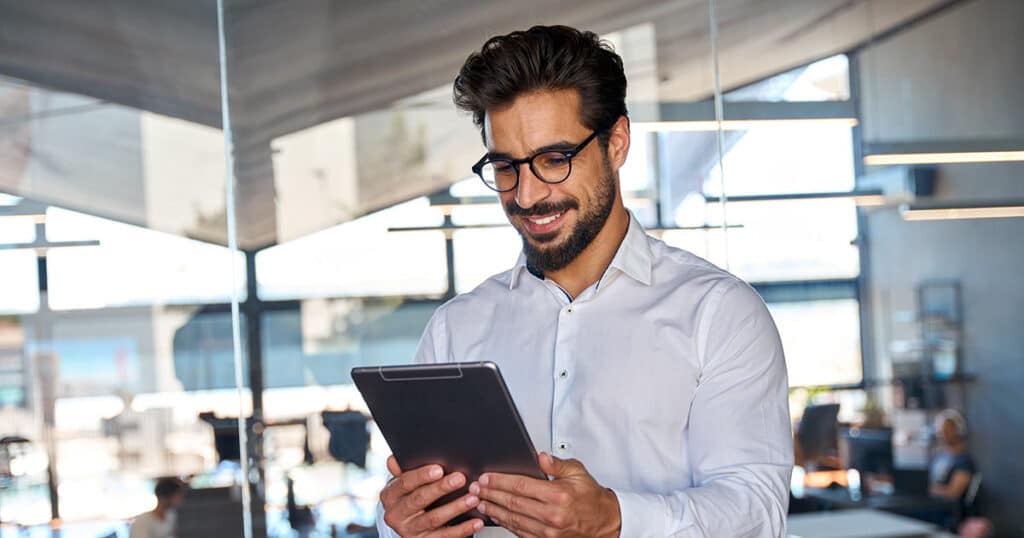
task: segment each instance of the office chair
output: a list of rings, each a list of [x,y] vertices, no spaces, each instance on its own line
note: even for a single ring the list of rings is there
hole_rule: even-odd
[[[825,469],[838,468],[838,420],[839,404],[807,405],[796,429],[796,441],[799,445],[799,451],[802,457],[801,465],[811,471]]]
[[[975,472],[967,489],[964,496],[963,502],[964,518],[969,517],[977,514],[976,503],[982,480],[982,473],[978,472]]]

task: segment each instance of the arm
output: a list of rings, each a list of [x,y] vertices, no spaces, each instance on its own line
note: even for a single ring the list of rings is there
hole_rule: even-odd
[[[933,496],[955,501],[961,499],[969,486],[971,481],[972,475],[969,471],[962,469],[958,469],[953,472],[948,484],[945,485],[934,483],[930,486],[930,492]]]
[[[698,344],[702,367],[698,387],[691,405],[687,435],[695,487],[665,495],[617,491],[622,519],[622,536],[700,536],[767,537],[784,536],[790,474],[793,462],[791,429],[789,417],[787,376],[782,347],[777,331],[765,305],[754,291],[742,283],[730,281],[718,286],[701,323]]]

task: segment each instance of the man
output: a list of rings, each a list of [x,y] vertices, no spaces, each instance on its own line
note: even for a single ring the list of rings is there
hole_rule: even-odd
[[[421,363],[491,360],[499,365],[540,456],[540,464],[550,481],[487,472],[469,487],[470,494],[428,512],[431,502],[466,484],[460,473],[443,476],[439,465],[401,470],[392,457],[387,465],[395,477],[381,493],[382,535],[456,537],[481,530],[479,518],[448,528],[444,522],[474,508],[519,536],[783,536],[792,454],[785,365],[778,334],[763,302],[750,287],[704,260],[648,236],[623,205],[618,175],[630,147],[630,128],[625,105],[626,83],[620,58],[594,34],[565,27],[536,27],[493,38],[467,59],[454,83],[455,104],[472,113],[488,151],[473,169],[499,196],[510,222],[522,236],[523,251],[516,266],[438,308],[425,331],[416,358]]]
[[[183,502],[185,493],[185,484],[178,479],[165,477],[158,480],[154,489],[157,500],[157,505],[152,511],[139,515],[130,525],[129,538],[174,538],[176,534],[177,517],[176,512]]]

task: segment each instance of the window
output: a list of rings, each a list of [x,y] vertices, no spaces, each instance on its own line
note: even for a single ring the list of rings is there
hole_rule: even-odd
[[[441,211],[430,207],[425,198],[419,198],[269,249],[256,254],[258,294],[262,300],[274,300],[334,296],[339,297],[424,295],[443,295],[447,289],[445,242],[444,234],[439,231],[390,231],[396,227],[413,227],[436,226],[441,223]]]
[[[726,102],[735,101],[801,102],[814,101],[834,101],[850,99],[849,62],[847,55],[836,55],[774,76],[733,91],[725,93],[723,97]]]
[[[861,361],[859,307],[856,299],[828,300],[778,303],[769,303],[768,307],[778,327],[786,355],[791,387],[855,384],[862,380],[863,374]]]
[[[232,261],[227,248],[53,207],[47,210],[47,238],[51,241],[97,240],[100,245],[52,249],[48,254],[49,304],[55,310],[160,304],[185,304],[223,302],[230,301]],[[237,289],[244,299],[245,269],[243,255],[237,252],[235,263]]]

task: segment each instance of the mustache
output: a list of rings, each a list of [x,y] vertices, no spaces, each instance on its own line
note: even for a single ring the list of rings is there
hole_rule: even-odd
[[[521,208],[515,200],[511,200],[505,204],[505,209],[508,216],[518,216],[525,217],[538,216],[564,212],[570,209],[578,209],[578,202],[568,198],[567,200],[555,203],[540,203],[528,208]]]

